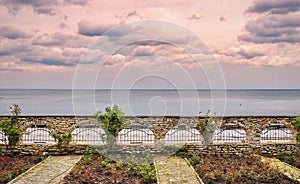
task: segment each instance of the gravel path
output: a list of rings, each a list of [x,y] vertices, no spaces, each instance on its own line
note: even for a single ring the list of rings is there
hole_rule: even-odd
[[[194,170],[192,166],[188,163],[188,161],[179,157],[161,157],[156,159],[155,165],[157,170],[158,178],[158,184],[198,184],[202,183],[202,182],[198,175]]]
[[[51,156],[44,160],[40,163],[36,165],[23,174],[16,178],[10,182],[8,183],[11,184],[13,183],[16,184],[58,184],[60,181],[72,168],[82,157],[83,156],[74,156],[71,155],[67,156]]]

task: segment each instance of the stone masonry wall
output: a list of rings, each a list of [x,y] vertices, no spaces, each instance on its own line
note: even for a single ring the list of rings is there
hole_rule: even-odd
[[[223,144],[211,145],[202,149],[200,144],[193,148],[209,153],[223,152],[236,153],[251,152],[268,153],[272,154],[278,152],[285,152],[289,153],[300,152],[299,143],[296,143],[295,138],[297,132],[292,126],[291,122],[294,117],[252,117],[215,117],[214,120],[219,123],[220,127],[228,125],[242,128],[246,133],[246,139],[244,143],[232,144]],[[131,123],[137,123],[150,129],[154,134],[156,144],[157,142],[163,142],[166,133],[178,125],[185,125],[198,130],[201,132],[201,126],[199,126],[199,122],[203,122],[206,117],[177,117],[173,116],[167,117],[149,117],[147,116],[133,117],[127,116],[126,120]],[[21,116],[19,123],[22,131],[24,131],[28,128],[34,125],[43,125],[65,132],[72,132],[75,128],[95,125],[99,124],[95,117],[91,116]],[[287,144],[269,143],[261,143],[260,138],[261,132],[266,128],[273,125],[279,125],[287,127],[292,132],[293,140]],[[42,145],[39,149],[35,145],[31,146],[20,145],[16,152],[20,153],[21,152],[26,153],[26,148],[31,149],[31,153],[33,148],[39,150],[49,149],[49,146]],[[80,150],[76,152],[81,153],[84,149],[78,145],[75,149],[73,144],[71,149],[69,145],[69,152],[74,153],[78,150]],[[8,152],[13,149],[3,144],[4,152]],[[62,149],[57,153],[66,153],[67,151]],[[0,120],[7,119],[7,116],[1,116]],[[56,153],[52,150],[56,154]]]

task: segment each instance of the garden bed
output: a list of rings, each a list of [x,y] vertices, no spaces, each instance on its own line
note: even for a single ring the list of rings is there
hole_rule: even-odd
[[[277,169],[273,169],[267,164],[262,163],[259,156],[248,156],[226,155],[210,155],[202,156],[198,154],[195,154],[188,158],[190,162],[205,184],[240,183],[246,184],[261,183],[284,184],[293,184],[299,183],[287,177],[281,173]]]
[[[127,164],[121,161],[116,162],[104,157],[104,156],[97,154],[89,154],[91,155],[86,155],[82,158],[68,175],[64,179],[62,183],[66,184],[69,183],[104,183],[111,184],[115,183],[130,184],[143,184],[141,183],[153,184],[157,182],[156,179],[155,169],[153,164],[146,163],[144,164]]]
[[[17,176],[24,172],[36,164],[40,162],[44,159],[44,157],[36,156],[0,156],[0,183],[7,183]]]

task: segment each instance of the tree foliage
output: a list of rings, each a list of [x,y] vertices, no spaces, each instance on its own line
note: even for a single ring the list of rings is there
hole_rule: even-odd
[[[109,107],[106,107],[104,113],[100,111],[98,112],[96,112],[96,117],[99,121],[106,134],[107,139],[111,139],[115,140],[115,139],[120,131],[127,126],[127,123],[125,121],[125,115],[123,111],[116,105],[114,105],[113,108]]]
[[[10,107],[11,111],[11,115],[9,119],[0,121],[0,130],[7,136],[9,145],[16,145],[20,138],[21,132],[19,129],[18,120],[19,115],[21,112],[21,108],[16,104],[12,104],[14,105]]]

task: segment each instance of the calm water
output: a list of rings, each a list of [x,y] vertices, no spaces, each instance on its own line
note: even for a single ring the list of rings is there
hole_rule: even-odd
[[[209,111],[218,115],[224,115],[228,116],[233,115],[300,115],[300,90],[230,90],[224,91],[196,90],[183,90],[179,91],[173,90],[98,90],[79,90],[75,91],[69,90],[26,90],[20,89],[16,90],[4,89],[0,89],[0,115],[6,115],[10,113],[9,108],[13,103],[19,104],[22,109],[22,115],[93,115],[95,111],[102,110],[107,106],[115,104],[119,106],[125,111],[126,115],[196,115],[200,112],[204,114]]]

